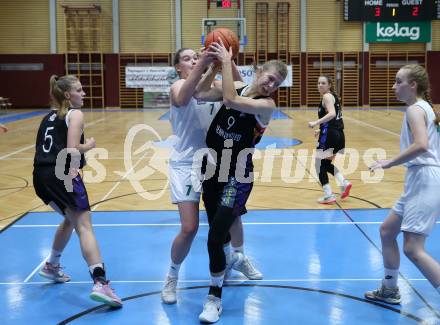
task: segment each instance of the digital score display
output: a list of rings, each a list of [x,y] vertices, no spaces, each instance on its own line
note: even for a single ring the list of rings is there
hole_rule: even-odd
[[[343,15],[345,21],[361,21],[384,22],[388,21],[393,22],[435,20],[440,19],[440,0],[344,0]]]
[[[220,8],[231,8],[232,6],[232,0],[217,0],[217,7]]]

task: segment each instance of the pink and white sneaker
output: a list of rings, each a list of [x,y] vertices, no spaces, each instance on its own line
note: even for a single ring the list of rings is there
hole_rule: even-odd
[[[347,181],[346,182],[341,188],[341,196],[340,194],[341,199],[344,199],[349,196],[350,191],[352,187],[352,183],[351,183]]]
[[[92,291],[90,294],[90,298],[95,301],[103,303],[115,308],[120,308],[123,304],[121,299],[115,294],[113,290],[109,285],[110,281],[103,281],[95,280],[94,287],[93,285]]]
[[[62,267],[58,264],[52,264],[48,262],[46,262],[42,269],[39,271],[39,275],[43,277],[51,280],[57,283],[63,283],[67,282],[71,280],[71,277],[63,272],[62,271]]]

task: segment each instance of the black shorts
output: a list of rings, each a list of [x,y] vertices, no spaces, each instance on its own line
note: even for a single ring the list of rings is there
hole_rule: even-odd
[[[72,191],[70,192],[67,190],[63,180],[58,179],[55,175],[54,167],[50,166],[46,167],[35,167],[33,174],[33,183],[35,191],[38,197],[46,204],[53,202],[59,207],[61,211],[65,214],[65,209],[68,208],[79,211],[90,210],[90,206],[86,189],[81,177],[79,173],[75,178],[72,179]]]
[[[345,148],[345,137],[343,129],[326,128],[320,131],[317,149],[325,151],[333,148],[333,155],[337,153],[343,153],[343,149]]]
[[[212,178],[203,182],[203,189],[202,198],[209,218],[212,218],[219,205],[225,206],[233,209],[233,215],[237,217],[247,213],[246,204],[252,189],[254,183],[239,183],[235,177],[229,176],[228,182],[218,182],[216,177],[212,177]]]

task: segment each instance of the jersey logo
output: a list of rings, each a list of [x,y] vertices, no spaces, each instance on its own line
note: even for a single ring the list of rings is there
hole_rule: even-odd
[[[54,121],[56,117],[56,113],[55,113],[51,115],[49,119],[49,121],[53,122]]]

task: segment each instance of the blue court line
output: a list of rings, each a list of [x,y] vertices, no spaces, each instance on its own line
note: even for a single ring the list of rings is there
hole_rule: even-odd
[[[49,110],[42,110],[37,111],[22,113],[12,115],[8,115],[3,117],[0,117],[0,123],[4,123],[13,122],[20,120],[31,118],[47,114]]]
[[[276,148],[287,148],[289,147],[298,145],[302,143],[303,142],[299,140],[294,138],[287,138],[281,137],[267,136],[266,135],[262,137],[260,141],[256,146],[257,149]]]
[[[160,115],[159,120],[169,120],[170,118],[170,111],[167,112],[161,116]]]

